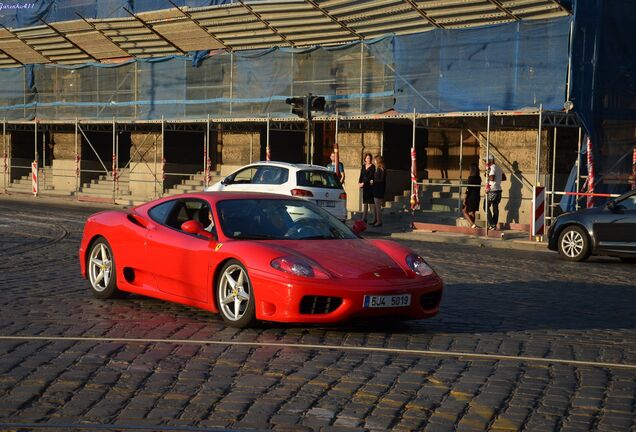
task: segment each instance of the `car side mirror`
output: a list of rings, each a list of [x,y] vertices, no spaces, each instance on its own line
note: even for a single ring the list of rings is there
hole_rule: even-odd
[[[609,200],[606,204],[606,206],[609,210],[613,212],[616,211],[616,204],[615,200]]]
[[[199,235],[211,239],[214,237],[211,233],[205,230],[201,224],[201,223],[195,220],[188,220],[181,225],[181,228],[184,232],[195,235]]]
[[[230,177],[225,177],[221,182],[221,184],[226,185],[228,185],[232,183],[232,181]]]
[[[363,232],[367,229],[367,226],[365,222],[361,220],[356,220],[353,225],[352,230],[354,234],[358,235]]]

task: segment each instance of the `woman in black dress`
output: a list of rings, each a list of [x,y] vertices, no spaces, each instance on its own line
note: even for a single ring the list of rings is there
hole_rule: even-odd
[[[378,155],[375,158],[375,162],[376,168],[373,181],[372,183],[376,220],[373,226],[378,227],[382,226],[382,207],[384,199],[386,183],[386,174],[384,162],[382,156]]]
[[[375,173],[375,167],[372,162],[374,157],[369,153],[364,154],[364,163],[361,169],[359,180],[359,186],[362,190],[363,196],[363,218],[364,222],[367,222],[368,207],[374,205],[372,181]],[[375,221],[371,223],[375,223]]]
[[[462,209],[462,211],[466,219],[471,224],[471,228],[476,228],[475,219],[475,215],[479,208],[481,179],[479,175],[478,166],[476,163],[472,163],[470,167],[470,173],[466,184],[475,185],[466,188],[464,203]]]

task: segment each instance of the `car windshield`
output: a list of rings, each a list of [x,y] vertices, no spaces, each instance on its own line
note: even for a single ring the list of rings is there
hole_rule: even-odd
[[[216,206],[221,229],[227,237],[235,239],[266,240],[335,239],[356,239],[356,235],[344,224],[327,212],[310,202],[301,200],[285,199],[232,199],[218,202]]]
[[[319,188],[342,189],[342,186],[335,176],[334,172],[323,170],[302,170],[297,172],[297,185],[299,186]]]

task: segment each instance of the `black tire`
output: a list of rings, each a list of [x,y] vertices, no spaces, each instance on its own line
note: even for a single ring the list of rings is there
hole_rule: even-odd
[[[590,241],[586,232],[580,226],[568,226],[560,234],[558,242],[558,250],[561,257],[567,260],[577,262],[582,261],[588,258],[590,254]]]
[[[238,260],[231,259],[227,262],[220,271],[218,279],[216,283],[215,295],[219,312],[223,320],[229,325],[234,327],[243,328],[252,326],[256,323],[255,310],[255,302],[253,288],[246,269]]]
[[[625,263],[636,263],[636,257],[620,257],[620,260]]]
[[[116,266],[111,246],[105,238],[101,237],[94,242],[91,247],[87,256],[86,269],[88,278],[92,293],[96,298],[103,299],[107,299],[117,297],[120,293],[117,287],[116,278]],[[103,263],[98,266],[98,262]]]

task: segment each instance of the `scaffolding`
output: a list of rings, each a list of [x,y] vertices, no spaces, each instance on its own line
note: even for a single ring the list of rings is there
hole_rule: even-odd
[[[305,126],[304,120],[281,117],[225,118],[206,118],[192,120],[172,120],[124,121],[114,118],[108,120],[75,120],[71,122],[61,120],[23,121],[3,121],[3,143],[9,141],[8,135],[16,131],[33,132],[33,158],[37,157],[45,133],[65,132],[73,135],[73,153],[69,158],[72,163],[53,174],[73,177],[73,188],[69,194],[77,199],[90,199],[81,192],[83,181],[100,174],[111,184],[109,202],[127,202],[120,186],[121,172],[135,173],[142,168],[146,176],[134,182],[146,183],[151,193],[136,199],[145,200],[164,196],[177,179],[199,173],[204,188],[210,184],[213,171],[218,173],[218,160],[214,161],[210,151],[215,144],[210,135],[220,132],[264,131],[262,146],[267,147],[273,130],[302,131]],[[479,155],[493,154],[500,165],[528,195],[537,182],[547,186],[548,204],[548,223],[555,216],[558,198],[566,193],[564,188],[563,169],[558,169],[560,130],[575,130],[577,139],[573,149],[580,151],[582,136],[581,127],[572,113],[532,110],[517,112],[486,111],[437,114],[395,114],[383,116],[373,115],[341,116],[329,115],[316,116],[316,121],[328,124],[334,129],[337,121],[339,133],[363,131],[378,123],[413,124],[414,129],[437,130],[452,130],[460,138],[455,147],[459,148],[458,167],[449,167],[459,174],[447,181],[422,179],[422,173],[418,173],[418,183],[420,196],[433,189],[448,186],[459,191],[457,207],[461,207],[461,192],[467,186],[463,181],[469,157],[465,152],[465,140],[472,139],[479,148]],[[203,137],[200,155],[187,163],[200,167],[194,172],[184,173],[166,169],[172,162],[166,155],[166,136],[168,132],[196,133]],[[500,131],[532,131],[536,134],[535,162],[532,172],[519,173],[506,148],[491,135]],[[5,145],[4,162],[5,190],[11,186],[12,171],[29,168],[25,164],[14,163],[11,154],[12,145]],[[123,132],[135,132],[138,140],[126,160],[121,160],[119,138]],[[94,142],[96,134],[109,135],[110,155],[98,149]],[[573,152],[571,143],[563,149],[563,159],[570,161]],[[397,149],[384,143],[380,149],[380,153],[393,152]],[[80,146],[88,149],[93,161],[89,162],[84,149],[84,158]],[[255,154],[254,149],[250,148],[250,155]],[[48,161],[42,164],[41,169],[47,166]],[[46,195],[47,191],[41,188],[41,193]]]

